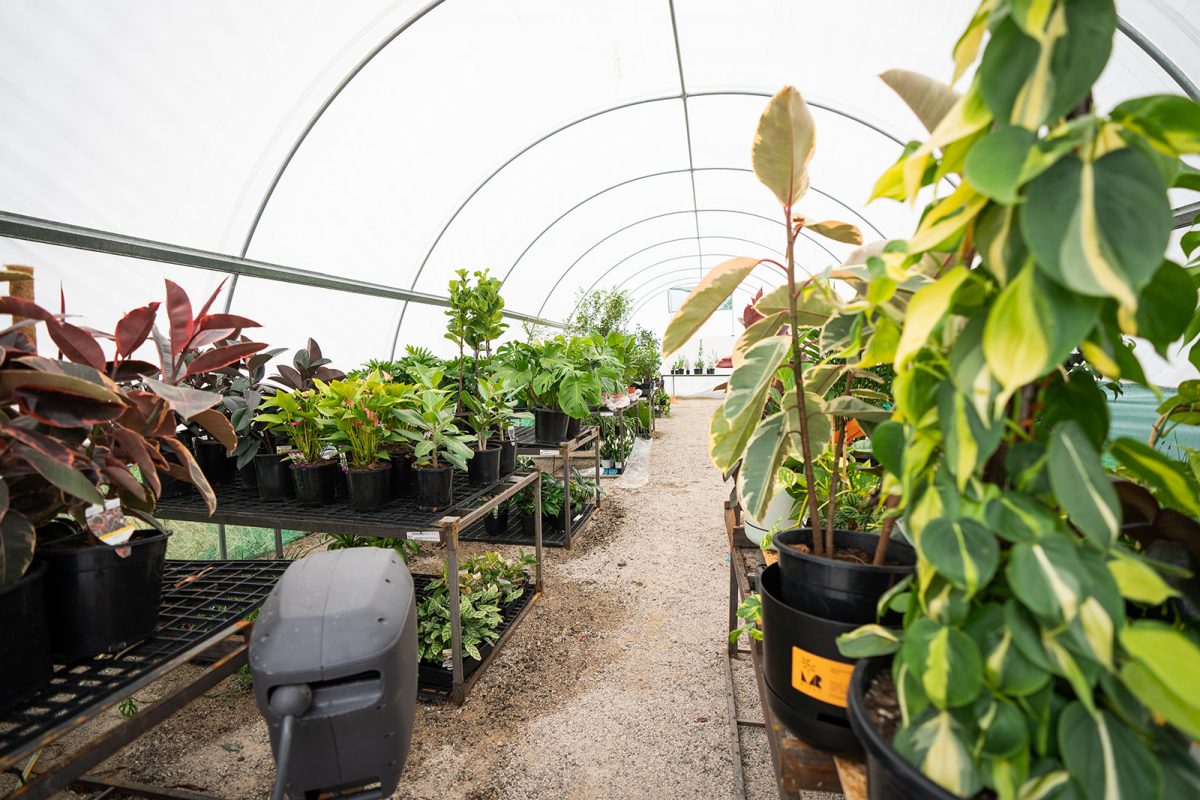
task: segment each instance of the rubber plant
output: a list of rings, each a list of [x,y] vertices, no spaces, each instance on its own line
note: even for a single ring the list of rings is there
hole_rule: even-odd
[[[1105,396],[1090,374],[1063,368],[1075,353],[1104,378],[1149,385],[1138,352],[1147,345],[1164,355],[1197,336],[1197,272],[1166,257],[1173,223],[1168,188],[1200,186],[1181,156],[1200,154],[1200,105],[1182,97],[1163,95],[1126,100],[1104,114],[1094,108],[1090,90],[1107,63],[1118,19],[1111,0],[985,0],[954,49],[955,81],[978,65],[962,94],[929,78],[896,70],[882,75],[931,131],[926,141],[911,143],[875,186],[874,197],[909,202],[929,198],[912,238],[890,244],[869,261],[878,298],[937,263],[936,281],[917,290],[880,356],[895,363],[895,416],[874,431],[873,446],[920,557],[915,582],[889,602],[906,611],[902,633],[870,625],[842,638],[848,656],[890,654],[902,720],[891,745],[935,783],[963,798],[988,790],[1000,798],[1172,798],[1200,796],[1200,768],[1186,751],[1200,735],[1200,650],[1195,623],[1184,616],[1167,579],[1173,573],[1124,529],[1129,510],[1102,459],[1108,454],[1138,484],[1152,488],[1194,528],[1200,505],[1184,466],[1137,440],[1111,437]],[[1136,335],[1146,341],[1135,351],[1124,339]]]
[[[726,474],[740,463],[739,489],[746,512],[760,518],[780,486],[776,474],[790,457],[801,462],[807,486],[816,486],[813,462],[830,444],[835,420],[859,419],[870,424],[888,418],[886,410],[850,393],[830,398],[824,396],[842,375],[882,363],[880,344],[894,338],[910,284],[891,302],[875,302],[866,289],[869,276],[866,265],[847,267],[815,276],[801,277],[794,259],[795,242],[803,229],[847,244],[862,244],[861,233],[851,224],[835,221],[809,223],[796,207],[809,185],[807,168],[816,147],[812,115],[797,89],[786,87],[773,96],[759,122],[751,156],[756,176],[779,200],[786,231],[785,262],[738,256],[715,266],[688,295],[664,332],[662,350],[664,357],[682,348],[760,263],[772,264],[785,272],[787,282],[754,302],[755,319],[735,342],[726,398],[710,420],[709,459]],[[824,526],[816,493],[811,493],[807,517],[812,528],[814,555],[829,556],[833,549],[833,515]],[[831,285],[836,278],[857,291],[850,301],[842,301]],[[838,495],[836,470],[831,493]]]

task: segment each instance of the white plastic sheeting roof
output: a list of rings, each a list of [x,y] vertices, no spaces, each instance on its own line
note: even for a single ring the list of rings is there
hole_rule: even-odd
[[[441,296],[453,269],[489,267],[504,278],[509,308],[555,320],[569,316],[577,289],[619,286],[633,292],[637,322],[661,330],[669,287],[693,284],[706,268],[732,255],[777,253],[783,242],[778,205],[749,171],[750,142],[766,98],[784,84],[795,84],[815,108],[819,142],[805,214],[857,222],[868,238],[899,237],[912,230],[915,211],[890,201],[864,205],[875,178],[921,130],[915,117],[876,75],[896,66],[948,79],[951,47],[975,8],[963,0],[730,3],[726,0],[507,0],[304,2],[278,0],[165,3],[148,0],[9,0],[0,6],[0,211]],[[389,355],[395,342],[440,345],[441,308],[241,276],[231,296],[231,309],[265,323],[264,340],[294,348],[314,334],[340,364]],[[197,295],[217,286],[219,273],[0,237],[0,262],[36,265],[40,301],[54,307],[61,281],[72,309],[97,326],[109,326],[119,312],[159,295],[166,274]],[[1200,79],[1200,0],[1125,0],[1117,5],[1124,25],[1095,96],[1102,109],[1133,95],[1186,91]],[[807,268],[821,269],[845,255],[841,244],[803,240],[797,256]],[[748,286],[776,285],[782,275],[763,265]],[[1197,200],[1180,192],[1176,207]]]

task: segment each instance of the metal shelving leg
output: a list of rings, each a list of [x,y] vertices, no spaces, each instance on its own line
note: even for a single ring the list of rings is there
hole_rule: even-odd
[[[462,633],[458,568],[458,528],[456,523],[451,523],[447,530],[447,545],[448,583],[451,621],[452,679],[452,701],[460,706],[465,700],[463,659],[462,654]]]
[[[282,529],[276,527],[274,530],[275,554],[277,558],[283,558],[284,554],[283,547]]]
[[[217,525],[218,531],[218,558],[221,560],[227,560],[228,557],[227,552],[226,528],[222,522]]]
[[[568,442],[560,446],[560,454],[563,460],[563,488],[564,492],[562,513],[563,517],[565,547],[569,549],[571,545],[572,531],[571,521],[570,482],[571,456],[571,449],[573,442]]]
[[[597,432],[592,443],[594,452],[595,486],[594,497],[596,509],[600,508],[601,499],[600,488],[601,473],[600,454],[600,439],[597,426],[596,430]]]
[[[536,590],[540,593],[543,588],[543,568],[542,515],[539,513],[534,515],[534,530],[536,563],[535,567],[536,581]],[[542,472],[538,471],[537,479],[534,483],[534,489],[535,499],[534,508],[540,509],[542,496],[541,477]]]

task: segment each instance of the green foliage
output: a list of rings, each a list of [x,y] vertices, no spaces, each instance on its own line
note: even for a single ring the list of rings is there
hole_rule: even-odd
[[[662,418],[670,417],[671,411],[671,402],[669,394],[662,388],[656,388],[653,393],[652,401],[654,406],[655,417]]]
[[[634,380],[649,381],[655,379],[660,374],[662,362],[658,338],[649,330],[639,326],[635,331],[633,337],[633,349],[628,363],[627,375]]]
[[[591,336],[566,338],[561,336],[535,343],[509,342],[500,347],[494,360],[494,377],[506,386],[523,387],[525,404],[530,408],[557,408],[575,418],[581,419],[589,416],[591,407],[599,405],[605,393],[624,391],[625,353],[629,347],[630,337],[615,333],[607,337]]]
[[[396,416],[403,425],[399,433],[413,443],[413,452],[417,465],[439,468],[443,460],[460,469],[466,469],[466,461],[473,456],[468,444],[471,440],[471,435],[462,433],[458,426],[451,401],[452,395],[449,390],[438,388],[442,379],[442,371],[417,369],[417,375],[419,382],[409,402],[396,410]]]
[[[400,538],[365,536],[349,534],[327,534],[327,549],[332,550],[345,549],[361,547],[374,547],[394,550],[406,564],[420,552],[420,542],[406,538]]]
[[[321,395],[314,389],[289,392],[281,391],[263,401],[260,406],[264,411],[256,415],[255,421],[263,424],[272,432],[286,438],[298,452],[303,462],[312,463],[321,459],[325,447],[324,436],[327,420],[321,408]]]
[[[389,458],[387,446],[400,440],[398,431],[389,424],[396,410],[405,402],[409,387],[399,384],[385,384],[379,372],[373,372],[361,379],[335,380],[328,384],[319,384],[321,392],[318,402],[320,411],[326,418],[324,441],[341,448],[346,455],[349,467],[355,469],[367,468]]]
[[[1199,769],[1176,756],[1200,731],[1200,700],[1192,674],[1199,655],[1194,625],[1175,610],[1172,570],[1142,553],[1166,530],[1185,548],[1200,548],[1195,471],[1140,442],[1110,438],[1107,407],[1095,377],[1145,383],[1145,372],[1124,337],[1143,336],[1162,354],[1200,337],[1195,268],[1163,261],[1173,222],[1166,188],[1188,169],[1179,158],[1200,151],[1200,106],[1182,97],[1128,100],[1105,116],[1093,111],[1089,89],[1107,61],[1117,20],[1110,0],[990,0],[983,4],[954,54],[961,73],[983,52],[973,83],[944,110],[928,141],[911,146],[876,184],[876,196],[916,202],[944,177],[953,177],[958,188],[929,202],[914,235],[868,259],[868,305],[837,337],[876,348],[885,310],[869,303],[904,285],[916,285],[898,336],[893,418],[875,432],[886,494],[894,497],[920,558],[907,597],[900,648],[892,664],[903,716],[893,746],[932,780],[962,797],[986,788],[1003,800],[1032,796],[1168,798],[1175,787],[1196,786]],[[1160,407],[1160,428],[1197,422],[1192,387],[1184,385]],[[861,642],[880,641],[866,628],[842,639],[843,652],[861,654]],[[920,115],[931,107],[901,92]],[[1124,481],[1102,467],[1107,452]]]
[[[581,289],[576,296],[576,304],[573,312],[567,322],[567,334],[578,336],[607,336],[611,333],[627,333],[632,306],[631,298],[626,290],[616,288],[595,290],[586,293]]]

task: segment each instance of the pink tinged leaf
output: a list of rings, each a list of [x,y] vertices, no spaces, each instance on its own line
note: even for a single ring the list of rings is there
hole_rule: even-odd
[[[201,331],[217,328],[231,328],[238,329],[256,327],[262,327],[259,323],[245,317],[229,314],[213,314],[201,318],[196,329]]]
[[[35,431],[29,430],[13,425],[2,425],[0,429],[0,439],[7,437],[42,453],[48,457],[63,461],[68,461],[73,458],[73,451],[57,439]]]
[[[208,311],[220,293],[228,279],[229,278],[224,278],[208,299],[203,305],[200,310],[196,315],[196,319],[199,320],[205,317],[208,313]]]
[[[264,349],[267,345],[263,343],[241,343],[218,348],[203,354],[192,361],[187,367],[184,377],[213,371],[237,362]]]
[[[116,324],[115,335],[118,356],[125,359],[146,341],[153,327],[159,305],[157,301],[129,312]]]
[[[43,321],[55,320],[55,316],[31,301],[13,296],[0,297],[0,313]]]
[[[156,497],[161,493],[161,484],[158,474],[150,449],[152,445],[145,440],[140,434],[118,425],[113,432],[120,447],[123,456],[138,466],[143,478],[150,486]]]
[[[67,323],[52,320],[47,322],[47,327],[51,338],[70,361],[80,364],[85,364],[99,370],[103,369],[107,360],[100,346],[91,335],[76,326]]]
[[[114,420],[120,416],[124,409],[123,404],[106,402],[87,395],[56,389],[28,385],[14,388],[12,394],[22,412],[47,425],[58,428],[80,428]]]
[[[191,348],[197,349],[201,349],[226,339],[230,338],[236,333],[236,329],[228,328],[223,328],[219,329],[212,329],[196,333],[192,339]]]
[[[170,325],[170,351],[173,356],[183,351],[191,337],[193,332],[192,308],[186,292],[177,284],[170,280],[165,279],[167,308]]]
[[[221,399],[220,394],[198,390],[185,386],[179,386],[167,384],[152,378],[146,378],[145,383],[156,395],[166,402],[173,411],[185,420],[189,420],[197,414],[218,404]]]
[[[170,340],[163,335],[157,326],[152,326],[152,337],[155,343],[159,355],[163,380],[169,382],[174,382],[176,378]]]
[[[182,466],[184,470],[170,470],[171,474],[193,484],[200,493],[205,501],[210,517],[215,511],[217,506],[215,494],[190,450],[173,437],[165,437],[160,441],[166,445]]]
[[[74,460],[65,462],[47,456],[31,448],[19,446],[16,454],[50,483],[66,494],[96,505],[103,505],[104,499],[92,481],[87,478],[77,467]]]
[[[212,408],[201,412],[193,417],[192,421],[196,422],[225,447],[228,454],[232,454],[237,445],[237,435],[229,420],[222,414]]]
[[[100,471],[115,485],[133,495],[136,499],[144,501],[148,499],[145,492],[145,488],[119,460],[110,456],[105,459],[105,467]]]

